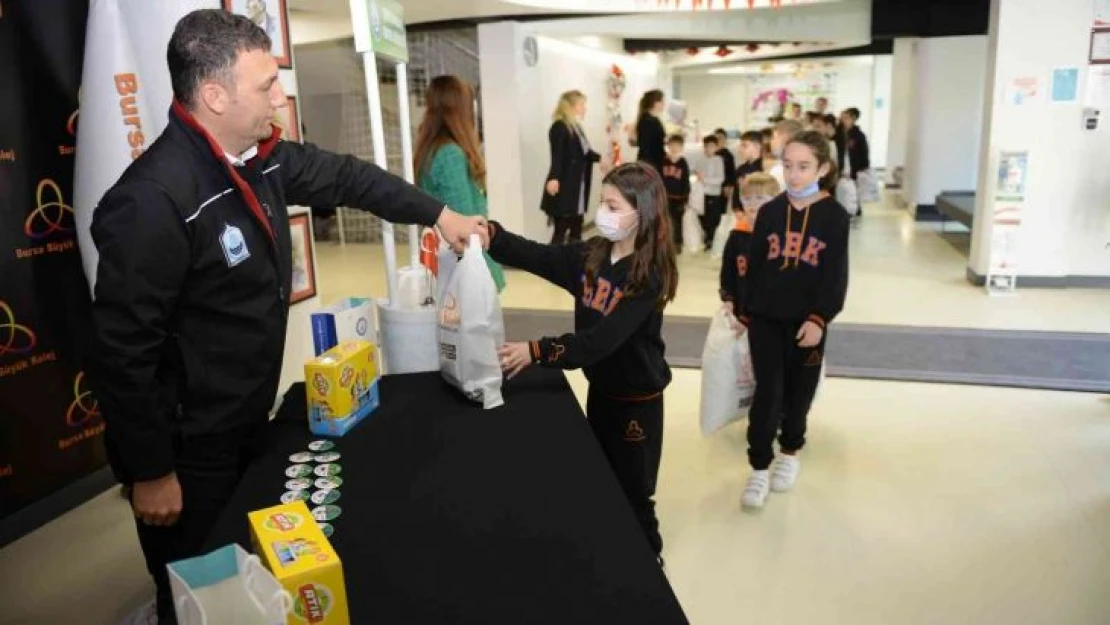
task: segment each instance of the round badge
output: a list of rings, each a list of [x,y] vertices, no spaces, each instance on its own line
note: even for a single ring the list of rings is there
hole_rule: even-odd
[[[309,495],[308,491],[302,490],[292,490],[284,493],[281,497],[281,503],[286,504],[293,503],[297,501],[306,501],[309,499]]]
[[[321,464],[316,467],[314,471],[315,475],[322,477],[336,476],[342,472],[341,466],[337,464]]]
[[[318,525],[326,538],[330,538],[334,532],[334,528],[331,524],[327,523],[320,522]]]
[[[304,464],[296,464],[288,467],[285,471],[285,475],[290,478],[301,478],[310,476],[313,472],[312,468]]]
[[[312,453],[308,452],[299,452],[293,454],[289,456],[289,461],[295,463],[305,463],[312,462],[314,457]]]
[[[306,477],[301,477],[289,480],[285,484],[286,489],[291,491],[302,490],[306,490],[312,488],[312,480]]]
[[[341,454],[337,452],[326,452],[315,455],[314,460],[318,463],[331,463],[336,461],[340,459]]]
[[[341,515],[342,511],[340,507],[335,505],[321,505],[313,508],[312,513],[313,517],[319,522],[324,521],[331,521],[337,518]]]
[[[330,490],[340,488],[343,483],[343,478],[336,476],[330,477],[323,477],[315,479],[315,488],[322,490]]]
[[[313,452],[324,452],[329,451],[335,448],[335,443],[327,440],[317,440],[309,443],[308,445],[308,449]]]
[[[336,490],[322,490],[314,492],[311,496],[311,502],[317,505],[323,505],[332,504],[339,500],[340,496],[340,491]]]

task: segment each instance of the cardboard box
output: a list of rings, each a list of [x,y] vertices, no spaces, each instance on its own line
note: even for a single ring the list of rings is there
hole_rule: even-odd
[[[329,436],[342,436],[376,409],[380,403],[378,384],[380,374],[378,350],[376,346],[366,341],[349,341],[338,345],[304,365],[310,430],[315,434]]]
[[[373,306],[371,300],[366,298],[347,298],[324,308],[310,316],[315,355],[319,356],[340,343],[353,340],[362,340],[372,342],[376,339],[373,318]]]
[[[303,501],[298,501],[249,513],[248,517],[255,553],[292,598],[292,608],[287,615],[287,625],[350,625],[349,613],[341,561]]]

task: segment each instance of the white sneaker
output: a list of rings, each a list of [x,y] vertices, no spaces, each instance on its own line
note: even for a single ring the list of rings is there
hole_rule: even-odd
[[[770,491],[770,472],[767,470],[757,470],[752,472],[748,479],[741,498],[741,503],[743,507],[750,508],[762,508]]]
[[[792,489],[796,483],[800,469],[800,460],[794,455],[790,455],[782,454],[777,457],[770,470],[772,475],[771,480],[771,489],[776,492],[786,492]]]

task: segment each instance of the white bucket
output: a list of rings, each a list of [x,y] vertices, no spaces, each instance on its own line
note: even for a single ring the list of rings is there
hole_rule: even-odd
[[[422,265],[401,267],[398,272],[398,295],[397,300],[400,308],[408,310],[420,308],[430,298],[432,291],[430,271]]]
[[[378,299],[377,306],[381,348],[386,374],[398,374],[439,371],[437,310],[435,305],[407,309],[390,307],[388,300]]]

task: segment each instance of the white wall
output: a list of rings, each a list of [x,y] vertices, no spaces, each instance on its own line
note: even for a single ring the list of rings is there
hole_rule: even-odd
[[[916,101],[914,97],[916,58],[916,39],[903,38],[895,40],[891,72],[891,88],[889,108],[890,123],[888,135],[888,150],[886,162],[889,181],[891,173],[896,167],[905,166],[910,139],[910,125]]]
[[[1089,104],[1103,108],[1104,117],[1110,109],[1110,97],[1091,94],[1087,71],[1092,11],[1090,0],[1057,0],[1049,4],[1034,0],[1008,0],[1001,4],[992,2],[991,35],[997,46],[992,56],[989,96],[984,108],[988,119],[983,147],[979,156],[981,171],[970,269],[981,275],[987,272],[990,253],[990,218],[994,206],[990,199],[995,189],[999,150],[1029,150],[1026,199],[1019,238],[1018,273],[1023,276],[1053,277],[1074,276],[1110,276],[1110,175],[1110,150],[1106,150],[1110,136],[1106,118],[1096,132],[1082,129],[1080,119],[1085,98],[1091,98]],[[1042,87],[1049,88],[1052,70],[1059,67],[1080,67],[1080,102],[1056,105],[1044,99],[1018,107],[1005,100],[1006,84],[1016,78],[1030,76],[1040,78]],[[1029,44],[1038,41],[1052,43],[1041,46]]]
[[[291,44],[296,45],[353,37],[353,29],[349,12],[345,8],[341,12],[334,14],[319,12],[311,12],[297,11],[290,13],[290,19],[289,23]]]
[[[748,126],[749,96],[748,81],[744,76],[736,75],[689,74],[680,76],[677,80],[678,97],[687,104],[687,120],[697,120],[702,133],[707,133],[718,127],[746,130]]]
[[[888,152],[891,116],[892,74],[892,55],[881,55],[875,57],[873,66],[872,81],[871,118],[870,131],[868,135],[872,168],[885,168],[888,161]]]
[[[535,30],[536,24],[502,22],[479,25],[480,72],[486,161],[490,164],[487,180],[490,215],[510,229],[537,240],[547,239],[551,235],[546,216],[539,208],[542,190],[550,164],[550,152],[547,134],[559,95],[567,90],[578,89],[586,95],[588,112],[584,127],[594,149],[606,156],[606,79],[613,64],[620,65],[626,76],[626,86],[622,101],[622,111],[626,123],[634,120],[638,100],[643,91],[656,87],[658,67],[649,56],[646,60],[543,36]],[[523,39],[530,34],[537,37],[539,55],[536,67],[528,67],[522,59]],[[601,177],[595,168],[593,190],[587,206],[596,206]],[[624,142],[621,153],[629,161],[636,153]]]
[[[987,36],[966,36],[923,39],[917,43],[914,92],[906,164],[907,188],[902,192],[910,205],[935,204],[935,195],[945,190],[973,190],[977,185],[979,166],[979,148],[982,131],[982,106],[985,89],[987,54]]]

